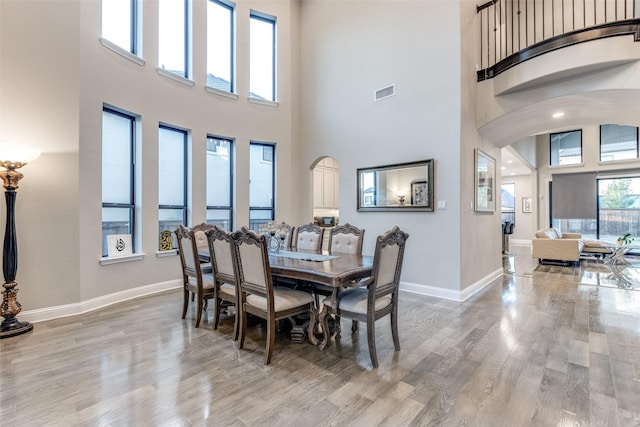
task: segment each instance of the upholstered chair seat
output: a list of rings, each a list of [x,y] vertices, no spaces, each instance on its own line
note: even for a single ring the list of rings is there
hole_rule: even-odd
[[[274,311],[280,311],[287,310],[306,304],[313,303],[313,297],[310,293],[284,288],[277,288],[274,293]],[[247,295],[247,303],[266,311],[267,309],[267,299],[257,295]]]
[[[367,288],[359,287],[361,288],[354,288],[348,289],[340,293],[338,296],[339,305],[342,310],[349,311],[354,313],[367,314],[368,294],[369,292]],[[390,295],[385,295],[375,300],[374,310],[379,311],[392,304],[392,299]],[[330,298],[325,298],[324,303],[326,304],[330,304]]]

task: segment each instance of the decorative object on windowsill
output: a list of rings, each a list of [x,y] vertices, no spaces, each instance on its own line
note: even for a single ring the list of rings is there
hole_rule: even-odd
[[[617,245],[621,247],[621,246],[625,246],[631,244],[634,240],[634,239],[631,235],[631,233],[625,233],[625,234],[617,239]]]
[[[160,239],[159,250],[162,251],[169,251],[174,249],[173,246],[173,239],[172,232],[168,230],[163,230],[160,235]]]
[[[0,314],[4,319],[0,325],[0,339],[14,336],[30,332],[34,326],[28,322],[20,322],[16,317],[21,310],[21,306],[17,299],[17,284],[15,280],[17,269],[17,241],[15,223],[15,209],[16,191],[18,187],[18,182],[23,178],[23,174],[16,170],[39,157],[41,151],[23,146],[8,146],[0,146],[0,164],[5,170],[0,171],[0,175],[5,189],[5,197],[7,209],[3,251],[3,271],[4,277],[2,305],[0,307]]]
[[[278,224],[274,222],[270,222],[265,228],[266,229],[267,245],[269,251],[271,252],[278,253],[284,249],[285,244],[285,240],[287,236],[288,230],[284,223]]]
[[[398,198],[400,206],[405,204],[405,199],[406,195],[403,193],[398,193]]]

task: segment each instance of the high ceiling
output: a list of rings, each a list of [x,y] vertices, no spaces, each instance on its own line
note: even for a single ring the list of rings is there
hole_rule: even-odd
[[[507,147],[501,149],[501,176],[504,177],[512,176],[529,175],[531,174],[531,170],[519,156],[515,155],[511,149]]]

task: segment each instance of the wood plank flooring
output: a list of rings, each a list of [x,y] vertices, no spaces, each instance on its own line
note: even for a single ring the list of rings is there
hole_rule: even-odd
[[[271,365],[263,366],[265,328],[254,324],[242,350],[232,340],[232,319],[223,319],[217,332],[212,329],[210,310],[200,329],[194,329],[194,311],[181,321],[181,295],[178,290],[145,297],[82,315],[35,324],[33,333],[0,341],[0,426],[406,426],[640,426],[640,291],[589,285],[555,276],[528,274],[534,261],[526,250],[504,264],[510,273],[464,304],[405,293],[401,295],[399,324],[402,350],[394,353],[388,317],[377,322],[376,338],[380,368],[371,370],[364,326],[352,337],[349,323],[344,321],[342,339],[321,351],[311,345],[290,343],[286,333],[278,336]]]

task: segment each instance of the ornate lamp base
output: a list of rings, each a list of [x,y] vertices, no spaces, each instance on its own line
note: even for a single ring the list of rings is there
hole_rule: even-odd
[[[27,333],[33,330],[33,325],[28,322],[21,322],[14,318],[9,319],[5,319],[0,326],[0,339],[7,338],[22,334]]]
[[[21,322],[15,317],[21,310],[21,306],[17,300],[16,295],[18,291],[16,288],[17,284],[16,282],[10,282],[3,285],[4,288],[2,304],[0,307],[0,315],[5,318],[0,325],[0,339],[7,338],[33,331],[33,325],[28,322]]]

